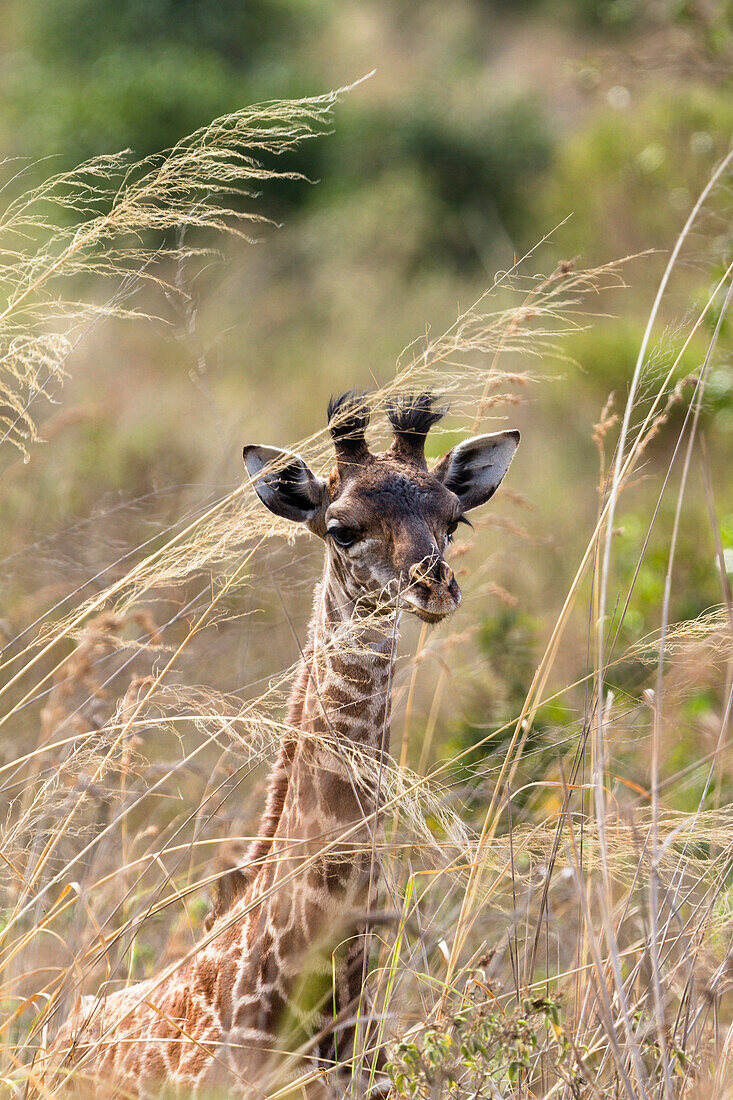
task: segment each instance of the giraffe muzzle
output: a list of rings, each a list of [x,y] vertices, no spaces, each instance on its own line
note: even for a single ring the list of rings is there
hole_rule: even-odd
[[[461,594],[450,566],[441,557],[428,561],[424,560],[413,565],[408,570],[409,584],[404,593],[403,599],[406,606],[422,620],[428,622],[438,622],[457,609],[461,600]]]

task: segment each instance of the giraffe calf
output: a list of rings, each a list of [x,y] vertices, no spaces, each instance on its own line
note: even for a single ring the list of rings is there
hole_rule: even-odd
[[[390,692],[400,617],[404,611],[435,624],[458,609],[462,594],[444,554],[465,513],[489,501],[505,476],[520,440],[514,430],[473,437],[453,447],[429,470],[424,451],[426,435],[443,413],[429,393],[402,396],[387,408],[395,438],[387,452],[373,453],[365,441],[370,412],[364,398],[352,393],[330,402],[328,415],[337,463],[328,480],[315,475],[299,455],[260,444],[244,447],[244,462],[260,501],[276,515],[304,525],[325,544],[325,571],[316,591],[306,647],[290,703],[288,726],[293,732],[282,746],[271,776],[262,827],[243,871],[236,871],[229,898],[217,908],[194,955],[185,963],[103,999],[86,998],[59,1035],[52,1052],[57,1067],[78,1094],[99,1097],[206,1096],[259,1097],[302,1072],[305,1058],[327,1070],[347,1062],[353,1053],[357,1015],[363,1015],[369,916],[376,906],[377,875],[373,859],[380,835],[378,765],[389,749]],[[328,1095],[323,1078],[309,1087],[309,1096]]]

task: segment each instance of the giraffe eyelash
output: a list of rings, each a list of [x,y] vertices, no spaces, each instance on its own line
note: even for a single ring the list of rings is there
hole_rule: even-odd
[[[453,521],[448,527],[445,538],[447,543],[453,543],[455,532],[459,524],[463,524],[473,529],[472,523],[464,516],[460,516],[457,520]]]

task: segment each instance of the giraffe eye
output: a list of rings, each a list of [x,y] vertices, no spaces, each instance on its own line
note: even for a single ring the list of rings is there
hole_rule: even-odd
[[[459,524],[464,524],[469,527],[473,526],[469,520],[464,516],[460,516],[459,518],[448,525],[446,532],[446,542],[450,544],[453,540],[453,536]]]
[[[347,548],[354,544],[358,538],[358,531],[348,527],[335,526],[328,529],[327,534],[331,537],[335,544],[342,548]]]

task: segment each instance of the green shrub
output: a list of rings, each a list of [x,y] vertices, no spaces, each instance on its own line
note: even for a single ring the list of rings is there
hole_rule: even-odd
[[[641,98],[632,98],[628,108],[620,110],[605,104],[593,112],[586,123],[563,140],[563,151],[535,186],[537,219],[532,229],[531,240],[570,214],[571,218],[555,237],[557,246],[570,253],[596,258],[653,248],[667,248],[709,177],[712,164],[728,150],[733,123],[733,101],[726,91],[700,86],[655,90]]]

